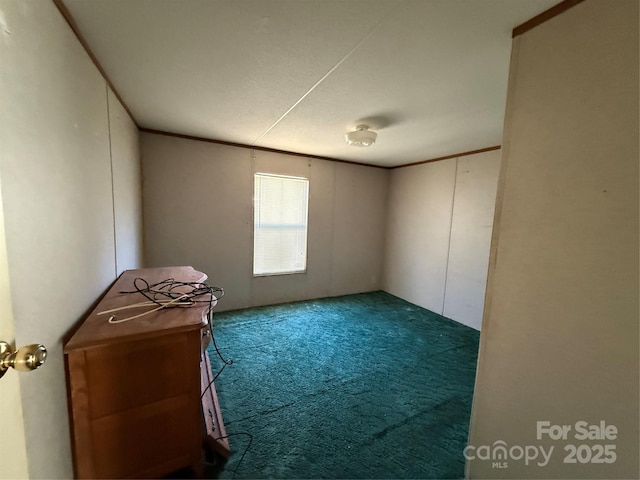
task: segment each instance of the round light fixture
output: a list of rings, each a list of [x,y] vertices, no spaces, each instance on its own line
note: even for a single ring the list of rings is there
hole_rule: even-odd
[[[348,132],[345,136],[346,142],[350,145],[360,147],[366,147],[370,146],[375,143],[377,137],[377,133],[369,130],[367,125],[357,125],[355,131]]]

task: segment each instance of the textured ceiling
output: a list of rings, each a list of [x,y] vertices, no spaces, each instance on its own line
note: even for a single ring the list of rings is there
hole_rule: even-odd
[[[501,144],[512,29],[555,4],[555,0],[63,0],[84,37],[140,127],[383,166],[401,165]],[[378,132],[378,142],[367,149],[347,146],[344,133],[365,122]]]

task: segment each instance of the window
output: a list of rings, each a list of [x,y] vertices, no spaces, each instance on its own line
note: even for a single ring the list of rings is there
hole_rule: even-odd
[[[254,179],[254,256],[253,273],[257,276],[306,272],[308,201],[309,181],[305,178],[256,173]]]

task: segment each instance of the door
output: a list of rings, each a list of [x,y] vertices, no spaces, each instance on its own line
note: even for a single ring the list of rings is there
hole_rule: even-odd
[[[0,433],[1,437],[0,442],[0,479],[19,479],[28,477],[27,458],[18,372],[10,368],[0,380]],[[1,185],[0,187],[0,339],[13,345],[14,341],[14,328],[11,298],[3,211]]]

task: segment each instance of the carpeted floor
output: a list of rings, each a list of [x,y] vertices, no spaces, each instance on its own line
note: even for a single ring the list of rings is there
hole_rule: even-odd
[[[220,352],[235,362],[220,375],[216,385],[233,454],[224,467],[209,473],[221,478],[371,478],[464,478],[463,448],[466,444],[476,366],[479,332],[383,292],[374,292],[215,314],[214,329]],[[221,363],[211,346],[209,352],[215,374]],[[252,444],[239,464],[249,440],[252,435]]]

